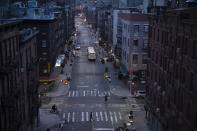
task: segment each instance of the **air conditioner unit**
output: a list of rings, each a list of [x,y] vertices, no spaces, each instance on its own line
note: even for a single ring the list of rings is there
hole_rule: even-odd
[[[22,68],[19,70],[23,73],[24,72],[24,68]]]

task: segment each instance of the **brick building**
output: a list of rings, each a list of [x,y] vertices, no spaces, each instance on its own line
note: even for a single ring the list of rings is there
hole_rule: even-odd
[[[197,11],[197,7],[187,8],[182,8],[171,10],[165,11],[165,9],[160,7],[156,7],[156,12],[150,14],[149,19],[149,42],[150,52],[148,68],[148,80],[147,93],[146,104],[145,108],[147,113],[146,112],[146,116],[151,126],[154,131],[192,131],[197,130],[197,87],[197,16],[195,12]]]
[[[1,20],[0,23],[0,117],[0,131],[24,131],[32,128],[36,121],[38,116],[38,108],[39,106],[37,90],[38,86],[38,79],[39,77],[38,72],[37,49],[36,51],[37,45],[37,36],[38,32],[36,31],[29,33],[24,36],[22,31],[20,35],[19,29],[21,26],[22,22],[20,21]]]

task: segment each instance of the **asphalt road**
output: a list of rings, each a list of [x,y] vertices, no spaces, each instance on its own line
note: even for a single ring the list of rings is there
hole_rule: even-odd
[[[116,84],[117,74],[113,73],[113,69],[107,64],[101,64],[97,55],[97,61],[89,61],[87,54],[87,46],[96,46],[92,44],[95,40],[88,28],[86,24],[83,23],[81,18],[76,18],[76,27],[79,32],[79,36],[76,36],[78,44],[80,45],[81,49],[76,52],[76,55],[72,69],[72,79],[69,90],[63,94],[63,95],[51,98],[51,103],[44,107],[50,109],[50,105],[55,104],[58,106],[59,111],[60,111],[58,115],[59,119],[63,123],[63,127],[58,130],[61,131],[114,131],[117,127],[122,126],[125,121],[127,121],[131,103],[137,104],[135,98],[127,100],[121,99],[121,97],[113,94],[111,90],[110,86],[115,86]],[[111,83],[104,79],[105,67],[109,67],[109,71],[111,72],[113,82]],[[137,106],[133,111],[141,111],[143,107]],[[105,104],[104,97],[106,94],[109,99]],[[94,121],[90,121],[90,113],[92,112]],[[101,48],[96,48],[97,54]],[[101,54],[102,57],[105,54]]]

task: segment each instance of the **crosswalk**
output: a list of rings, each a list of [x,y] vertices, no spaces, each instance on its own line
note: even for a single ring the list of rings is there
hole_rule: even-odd
[[[116,111],[98,111],[96,112],[92,112],[93,120],[97,122],[111,122],[113,124],[123,121],[125,114],[124,116],[124,112]],[[62,115],[62,119],[66,121],[68,123],[82,122],[86,122],[90,121],[90,116],[91,112],[64,112]]]
[[[79,90],[81,91],[77,90],[73,90],[69,91],[67,96],[70,97],[80,97],[93,96],[97,96],[101,97],[106,96],[104,95],[111,96],[112,95],[110,91],[106,91],[92,90]]]

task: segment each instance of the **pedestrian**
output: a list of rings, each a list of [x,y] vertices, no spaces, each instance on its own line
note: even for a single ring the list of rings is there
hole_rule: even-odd
[[[90,112],[90,121],[93,120],[93,114],[94,113]]]
[[[49,129],[48,127],[46,131],[50,131],[50,127]]]

